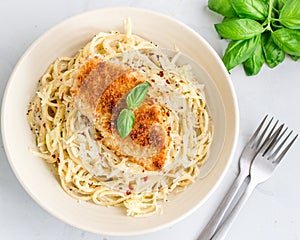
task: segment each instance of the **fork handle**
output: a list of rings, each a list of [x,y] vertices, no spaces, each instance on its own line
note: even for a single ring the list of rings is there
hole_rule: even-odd
[[[248,199],[255,188],[257,184],[253,182],[252,183],[250,178],[250,181],[245,191],[238,201],[237,203],[232,210],[229,215],[224,221],[223,223],[210,240],[224,240],[228,233],[234,221],[238,215],[240,211]]]
[[[247,175],[242,172],[241,171],[233,183],[225,196],[214,214],[208,223],[203,230],[198,238],[198,240],[207,240],[211,238],[212,237],[219,226],[232,202],[238,191],[241,187],[244,181],[248,174]]]

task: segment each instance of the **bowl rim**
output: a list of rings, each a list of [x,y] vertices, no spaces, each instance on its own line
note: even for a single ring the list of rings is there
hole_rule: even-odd
[[[192,213],[207,201],[219,186],[223,180],[233,159],[233,155],[236,149],[239,129],[239,112],[238,103],[233,84],[227,71],[222,61],[216,52],[206,40],[201,35],[191,28],[178,20],[174,18],[156,11],[150,10],[144,8],[130,7],[109,7],[107,8],[98,8],[80,13],[67,18],[59,22],[44,32],[34,40],[22,55],[15,66],[7,82],[2,100],[1,113],[1,123],[2,139],[6,155],[10,166],[19,182],[33,200],[48,213],[63,222],[80,229],[98,234],[114,236],[130,236],[143,234],[157,231],[172,225],[180,221]],[[161,18],[164,18],[177,24],[183,27],[197,36],[210,51],[210,52],[220,64],[223,69],[224,75],[226,77],[228,86],[230,91],[230,96],[232,99],[233,108],[232,112],[235,123],[234,126],[234,135],[233,133],[231,148],[227,162],[214,186],[210,189],[201,202],[179,217],[157,227],[149,229],[141,230],[134,232],[114,232],[116,233],[102,231],[100,232],[90,229],[83,228],[67,220],[62,218],[53,212],[38,198],[36,198],[19,174],[14,165],[13,157],[8,149],[7,135],[6,122],[5,118],[6,116],[5,107],[7,103],[7,97],[11,85],[20,66],[29,54],[35,49],[36,45],[62,25],[74,20],[74,19],[88,17],[88,15],[96,12],[100,13],[103,11],[119,11],[142,12]]]

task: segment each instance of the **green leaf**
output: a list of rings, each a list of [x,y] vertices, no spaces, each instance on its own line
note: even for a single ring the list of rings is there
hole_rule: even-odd
[[[289,55],[294,61],[298,61],[300,58],[300,56]]]
[[[242,40],[232,40],[229,44],[222,59],[228,71],[229,71],[236,66],[244,62],[252,55],[256,48],[259,43],[260,35],[259,35],[250,39]]]
[[[261,24],[254,20],[248,19],[231,19],[233,20],[228,20],[223,22],[219,24],[215,24],[215,26],[216,30],[221,37],[230,39],[235,40],[242,40],[251,38],[257,35],[263,33],[264,29]]]
[[[231,4],[231,0],[208,0],[208,5],[209,9],[222,15],[228,17],[235,17],[237,16]]]
[[[117,128],[120,135],[123,139],[128,136],[131,131],[133,127],[134,121],[134,114],[131,110],[125,109],[123,109],[120,113],[117,120]]]
[[[280,11],[285,4],[286,2],[286,0],[274,0],[274,4],[273,4],[275,9],[276,9]]]
[[[300,1],[298,0],[287,0],[283,7],[282,8],[279,15],[279,20],[281,24],[291,29],[300,29]]]
[[[280,49],[274,42],[271,36],[271,35],[266,33],[264,38],[262,46],[263,46],[263,50],[266,62],[270,68],[274,68],[275,67],[279,64],[284,61],[285,57],[285,52]]]
[[[272,33],[272,38],[277,46],[285,52],[285,53],[296,56],[300,56],[300,30],[295,30],[284,28],[277,30]]]
[[[240,19],[237,17],[224,17],[222,21],[222,23],[225,22],[232,20]]]
[[[262,48],[262,45],[260,44],[261,40],[259,40],[259,42],[254,52],[253,53],[243,64],[245,72],[248,76],[256,75],[259,72],[263,65],[265,61]]]
[[[144,83],[138,85],[134,88],[131,91],[127,96],[126,101],[127,104],[129,108],[136,110],[139,106],[145,99],[148,90],[149,84],[148,82],[144,82]]]
[[[266,19],[268,15],[268,4],[266,1],[260,0],[232,0],[232,6],[234,9],[237,15],[242,18],[249,18],[255,20],[260,20],[262,21]]]

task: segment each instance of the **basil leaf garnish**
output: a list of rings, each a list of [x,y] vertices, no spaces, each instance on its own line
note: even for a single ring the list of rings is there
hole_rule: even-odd
[[[145,99],[148,89],[149,85],[147,81],[143,83],[138,85],[130,91],[130,92],[127,96],[126,101],[128,108],[130,108],[134,110],[136,110]],[[135,117],[133,111],[128,109],[124,108],[120,113],[117,120],[117,128],[120,135],[123,138],[127,137],[130,133],[133,127]]]
[[[127,104],[130,109],[136,110],[139,106],[145,99],[148,90],[149,84],[148,82],[144,82],[144,83],[138,85],[134,88],[131,91],[127,96],[126,101]]]
[[[250,19],[234,19],[230,20],[224,21],[223,22],[219,24],[215,24],[215,27],[217,31],[221,37],[230,39],[235,40],[242,40],[251,38],[257,35],[263,33],[264,29],[261,24],[254,20]]]
[[[264,54],[266,62],[270,68],[274,68],[275,67],[279,64],[284,61],[285,57],[285,52],[278,47],[274,42],[272,38],[269,35],[271,34],[264,34],[263,49]]]
[[[232,7],[231,2],[231,0],[208,0],[208,8],[211,10],[223,15],[223,16],[230,17],[228,18],[236,17],[237,15]]]
[[[300,1],[298,0],[287,0],[283,7],[282,8],[279,15],[279,19],[278,19],[281,24],[291,29],[300,29]]]
[[[255,75],[259,72],[263,65],[265,61],[262,48],[261,42],[259,39],[259,42],[255,50],[248,60],[246,60],[243,65],[244,67],[245,73],[249,76]]]
[[[133,127],[134,121],[134,114],[131,110],[125,109],[123,109],[120,113],[117,120],[117,128],[120,135],[123,139],[128,136],[131,131]]]
[[[250,39],[242,40],[232,40],[229,44],[222,59],[228,71],[235,67],[236,66],[244,62],[252,55],[256,48],[259,43],[260,34]]]
[[[281,49],[286,53],[296,56],[300,56],[300,31],[286,28],[282,28],[278,30],[277,30],[272,33],[272,38],[277,46]]]

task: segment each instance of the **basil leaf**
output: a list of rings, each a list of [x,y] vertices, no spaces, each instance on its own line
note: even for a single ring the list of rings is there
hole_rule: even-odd
[[[225,22],[230,21],[235,19],[239,19],[235,17],[232,18],[228,17],[224,17],[222,21],[222,23]],[[220,38],[223,39],[223,37]]]
[[[263,33],[264,29],[261,24],[254,20],[248,19],[235,19],[231,20],[228,20],[223,22],[219,24],[215,24],[215,26],[216,30],[221,37],[230,39],[235,40],[242,40],[251,38],[257,35]]]
[[[259,72],[263,65],[265,61],[262,48],[262,45],[260,44],[261,40],[259,38],[259,42],[254,52],[253,53],[243,64],[245,72],[248,76],[256,75]]]
[[[256,48],[259,42],[260,35],[259,35],[250,39],[242,40],[232,40],[229,44],[222,59],[228,71],[235,67],[236,66],[244,62],[252,55]]]
[[[255,20],[262,20],[262,21],[266,19],[268,15],[268,3],[262,0],[232,0],[232,6],[239,17],[244,18],[249,18]]]
[[[282,8],[279,15],[279,20],[281,24],[291,29],[300,29],[300,1],[298,0],[287,0],[283,7]]]
[[[238,19],[240,18],[234,17],[224,17],[222,21],[222,23],[225,22],[232,20]]]
[[[128,136],[131,131],[133,127],[134,121],[134,114],[131,110],[125,109],[123,109],[120,113],[117,120],[117,128],[120,135],[123,139]]]
[[[300,56],[289,55],[294,61],[298,61],[300,58]]]
[[[208,3],[208,7],[209,9],[222,15],[228,17],[235,17],[237,16],[231,4],[231,0],[209,0]]]
[[[274,0],[274,4],[273,4],[275,9],[276,9],[280,11],[285,4],[286,2],[286,0]]]
[[[277,46],[281,49],[286,53],[291,55],[300,56],[300,30],[294,30],[286,28],[282,28],[282,29],[277,30],[272,33],[272,38]]]
[[[270,68],[274,68],[275,67],[279,64],[284,61],[285,57],[285,52],[278,47],[274,42],[270,34],[264,34],[263,46],[263,50],[266,62]]]
[[[149,84],[148,82],[144,82],[144,83],[138,85],[134,88],[131,91],[127,96],[126,101],[127,104],[129,108],[136,110],[139,106],[145,99],[148,89]]]

